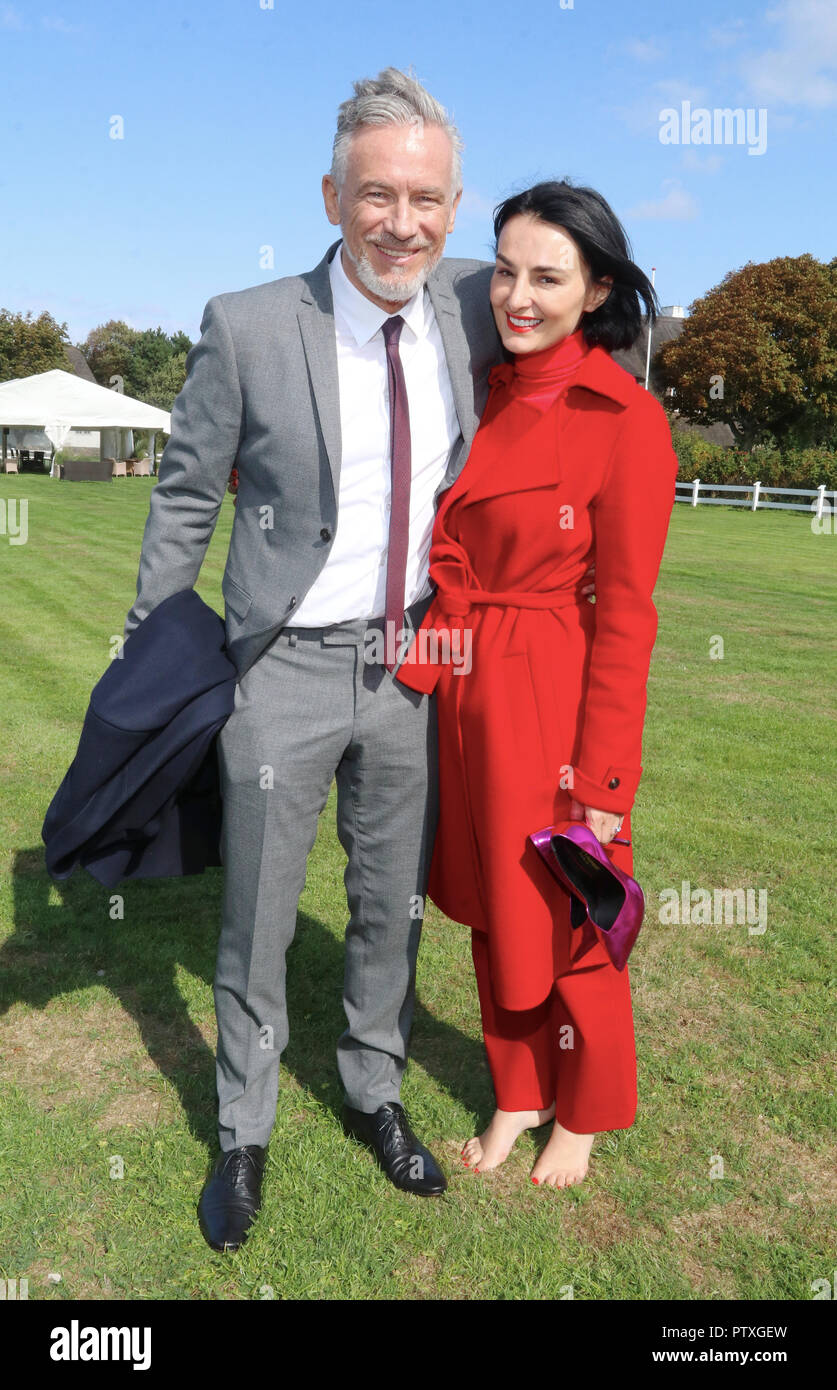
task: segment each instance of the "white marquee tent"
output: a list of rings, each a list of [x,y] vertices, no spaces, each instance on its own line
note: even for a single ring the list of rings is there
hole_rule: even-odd
[[[144,429],[152,432],[151,451],[153,457],[155,431],[171,432],[171,420],[168,412],[59,369],[54,369],[28,377],[16,379],[0,384],[0,428],[3,432],[3,457],[5,453],[5,429],[30,426],[42,429],[56,452],[64,446],[71,429],[116,430]]]

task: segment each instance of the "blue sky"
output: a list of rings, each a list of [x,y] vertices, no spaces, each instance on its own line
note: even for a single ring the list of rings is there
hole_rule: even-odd
[[[0,0],[0,306],[16,311],[49,309],[76,342],[109,318],[196,335],[208,297],[313,267],[335,236],[323,213],[319,181],[329,165],[336,105],[351,93],[351,81],[390,65],[409,67],[454,114],[465,141],[465,193],[448,254],[490,257],[491,209],[500,198],[542,178],[569,176],[599,189],[626,225],[639,265],[656,268],[661,303],[689,303],[746,261],[810,252],[824,260],[836,255],[837,185],[833,172],[837,77],[837,0],[538,0],[468,4],[439,0],[404,6],[359,0],[346,5],[259,0],[46,0]],[[660,112],[693,108],[742,108],[767,119],[765,153],[750,155],[746,144],[662,144]],[[124,139],[109,138],[114,115],[124,122]],[[259,265],[263,246],[273,247],[273,268]]]

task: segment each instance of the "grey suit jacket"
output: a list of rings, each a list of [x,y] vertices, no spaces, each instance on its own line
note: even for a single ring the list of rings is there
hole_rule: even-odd
[[[234,465],[239,469],[238,497],[223,583],[227,648],[242,676],[293,614],[324,566],[337,529],[341,442],[336,345],[328,264],[340,244],[338,240],[312,272],[213,297],[205,306],[200,338],[187,355],[187,379],[172,408],[172,432],[164,450],[144,532],[135,602],[125,622],[125,637],[167,596],[195,584]],[[465,461],[487,398],[487,372],[503,355],[489,300],[491,267],[480,261],[444,258],[426,282],[442,336],[461,433],[453,447],[436,497],[455,480]]]

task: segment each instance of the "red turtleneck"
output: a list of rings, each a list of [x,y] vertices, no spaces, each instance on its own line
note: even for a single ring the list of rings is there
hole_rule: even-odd
[[[578,369],[590,350],[584,339],[583,332],[580,328],[558,342],[536,352],[515,354],[513,362],[493,369],[489,379],[492,384],[496,381],[505,382],[511,396],[543,409],[550,407],[562,389]]]

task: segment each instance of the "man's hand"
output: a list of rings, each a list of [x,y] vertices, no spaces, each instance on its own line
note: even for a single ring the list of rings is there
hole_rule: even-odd
[[[587,597],[589,602],[590,597],[595,595],[595,585],[592,576],[594,576],[595,568],[595,562],[589,566],[585,573],[591,576],[590,582],[582,586],[581,592]]]

